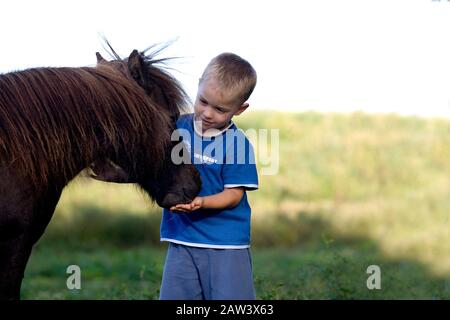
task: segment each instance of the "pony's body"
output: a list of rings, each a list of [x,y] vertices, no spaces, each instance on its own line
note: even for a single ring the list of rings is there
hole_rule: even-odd
[[[65,185],[90,164],[109,160],[116,163],[160,205],[165,207],[192,199],[198,193],[200,185],[198,174],[193,167],[188,165],[176,166],[170,161],[171,140],[170,135],[175,125],[174,121],[185,101],[185,94],[177,82],[161,69],[154,66],[155,61],[134,50],[127,60],[108,62],[102,59],[95,68],[39,68],[0,75],[0,299],[18,299],[25,267],[33,245],[41,236],[49,222]]]

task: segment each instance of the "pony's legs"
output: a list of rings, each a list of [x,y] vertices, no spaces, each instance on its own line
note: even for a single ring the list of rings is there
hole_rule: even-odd
[[[7,239],[0,239],[0,300],[16,300],[20,299],[20,288],[24,273],[25,267],[31,252],[31,246],[27,240],[25,232]]]
[[[20,299],[20,289],[26,266],[32,250],[32,246],[37,242],[43,233],[54,211],[39,211],[40,215],[33,214],[37,219],[33,219],[33,223],[29,225],[24,225],[18,224],[17,220],[8,222],[2,221],[0,229],[0,300],[11,299],[15,300]],[[0,212],[1,215],[5,212]],[[26,216],[29,214],[23,214]]]
[[[0,300],[15,300],[20,299],[20,289],[25,270],[33,245],[41,236],[50,220],[60,195],[60,191],[55,190],[51,192],[47,192],[44,196],[39,197],[27,190],[18,187],[17,180],[7,180],[7,184],[0,184]],[[36,201],[37,198],[41,200]]]

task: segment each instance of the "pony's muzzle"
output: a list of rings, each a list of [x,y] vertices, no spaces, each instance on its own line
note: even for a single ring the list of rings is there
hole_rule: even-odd
[[[192,199],[183,194],[184,195],[182,195],[178,193],[168,193],[163,199],[161,202],[157,201],[157,202],[159,206],[164,208],[169,209],[173,206],[177,205],[178,204],[183,204],[190,203],[193,199],[192,197]]]

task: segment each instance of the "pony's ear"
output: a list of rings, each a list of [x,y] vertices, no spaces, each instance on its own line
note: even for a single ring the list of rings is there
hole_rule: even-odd
[[[96,52],[97,64],[98,62],[98,64],[103,62],[107,62],[101,55],[99,52]]]
[[[145,70],[145,63],[142,57],[136,49],[135,49],[130,55],[128,59],[128,68],[131,75],[135,81],[139,83],[146,90],[147,78]]]

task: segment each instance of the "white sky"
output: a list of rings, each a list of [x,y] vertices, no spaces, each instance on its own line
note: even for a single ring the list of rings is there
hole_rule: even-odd
[[[235,52],[250,61],[258,72],[258,85],[250,101],[252,107],[285,110],[351,111],[355,110],[450,117],[450,0],[353,0],[255,1],[242,0],[198,1],[103,0],[53,1],[48,0],[30,1],[4,1],[0,7],[0,73],[42,66],[82,66],[95,64],[95,52],[103,50],[99,34],[105,34],[120,55],[126,56],[134,49],[142,50],[154,43],[179,38],[165,54],[187,57],[172,65],[181,72],[175,74],[183,83],[191,96],[195,97],[198,78],[209,60],[214,56],[225,51]]]

